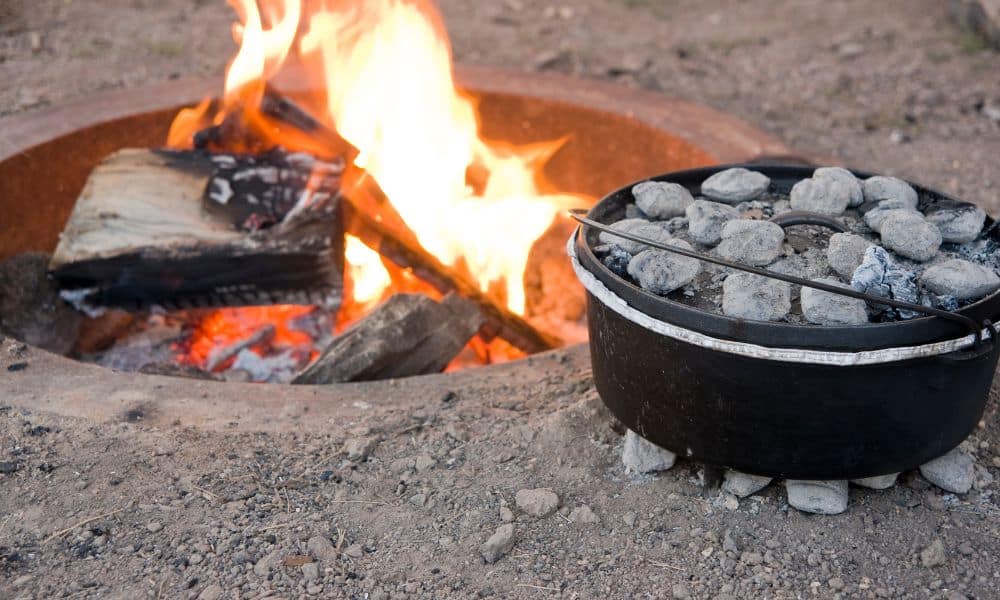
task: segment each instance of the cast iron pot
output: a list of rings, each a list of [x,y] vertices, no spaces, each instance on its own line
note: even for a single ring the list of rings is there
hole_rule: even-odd
[[[953,449],[967,437],[983,415],[1000,352],[991,323],[1000,317],[1000,292],[958,311],[985,325],[982,341],[974,341],[969,329],[941,317],[922,317],[900,322],[839,327],[809,326],[745,320],[710,313],[647,292],[609,271],[593,252],[599,231],[584,225],[568,245],[575,269],[587,289],[590,344],[594,381],[604,404],[628,427],[661,447],[714,465],[765,476],[817,480],[844,480],[883,475],[912,469]],[[604,197],[587,216],[606,225],[621,219],[632,197],[631,184]],[[812,167],[742,165],[770,176],[772,191],[787,193],[797,181],[812,176]],[[679,183],[696,195],[704,179],[735,164],[670,173],[652,180]],[[915,184],[923,209],[934,203],[952,204],[960,201]],[[990,219],[986,226],[995,239],[998,230]],[[856,172],[861,179],[872,175]]]

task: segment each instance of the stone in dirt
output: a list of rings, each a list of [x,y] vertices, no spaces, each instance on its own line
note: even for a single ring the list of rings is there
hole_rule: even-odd
[[[722,486],[724,490],[740,498],[749,496],[767,487],[773,478],[748,474],[733,470],[727,470],[724,476],[724,480]]]
[[[668,251],[651,249],[641,252],[633,257],[628,266],[628,273],[639,283],[642,288],[655,294],[664,295],[693,281],[701,270],[700,261]],[[691,246],[683,240],[676,239],[671,241],[671,245],[688,250],[694,250]]]
[[[600,523],[600,519],[592,510],[588,505],[582,505],[575,508],[570,512],[568,519],[573,523],[586,524],[595,524]]]
[[[847,481],[821,481],[787,480],[786,485],[789,505],[801,511],[818,514],[831,515],[839,514],[847,510],[849,494],[849,485]]]
[[[205,587],[198,596],[198,600],[218,600],[223,597],[224,591],[220,585],[212,583]]]
[[[866,225],[873,231],[881,233],[882,225],[889,216],[900,213],[920,216],[920,212],[907,208],[885,207],[877,207],[870,210],[864,214],[864,220]]]
[[[972,458],[958,447],[948,453],[921,466],[920,471],[924,478],[941,489],[958,494],[965,494],[971,489],[975,476],[974,462]]]
[[[936,256],[943,240],[939,229],[933,224],[928,222],[918,213],[896,212],[887,216],[882,223],[880,232],[883,245],[887,248],[903,256],[919,262],[926,262]]]
[[[870,489],[879,490],[887,489],[894,486],[898,477],[898,473],[850,480],[853,484]]]
[[[668,470],[673,467],[677,456],[672,452],[656,445],[629,429],[625,437],[622,454],[622,461],[627,471],[641,474],[645,474]]]
[[[515,503],[518,509],[527,514],[537,518],[541,518],[552,514],[558,509],[560,500],[557,494],[552,490],[548,488],[539,488],[537,489],[523,489],[518,491],[515,496]]]
[[[782,227],[769,221],[738,219],[726,222],[721,233],[721,241],[718,247],[719,254],[726,259],[753,266],[765,266],[775,261],[781,255],[785,234]]]
[[[713,200],[730,204],[734,204],[755,199],[767,191],[771,180],[764,174],[743,168],[730,168],[715,174],[704,181],[701,186],[701,194]]]
[[[836,294],[803,286],[801,293],[801,302],[803,314],[808,322],[820,325],[835,326],[855,325],[867,323],[868,319],[866,304],[864,300]],[[844,288],[853,289],[848,286],[832,278],[814,279],[814,281],[825,283]]]
[[[732,206],[704,200],[697,200],[687,208],[686,213],[689,224],[689,233],[696,242],[708,246],[714,246],[720,242],[723,227],[728,221],[740,218],[740,213]]]
[[[841,182],[849,191],[849,207],[855,207],[864,203],[864,196],[861,183],[849,170],[839,167],[822,167],[816,169],[813,174],[813,179],[833,179]]]
[[[977,264],[959,259],[955,259],[929,267],[921,276],[920,281],[926,288],[935,293],[944,296],[952,296],[958,300],[976,300],[994,292],[1000,287],[1000,277],[992,270]]]
[[[513,547],[515,543],[514,528],[513,524],[506,524],[498,527],[495,532],[480,548],[480,553],[486,563],[490,564],[494,563],[508,553]]]
[[[326,563],[334,563],[338,558],[338,553],[334,545],[326,537],[320,536],[313,536],[307,540],[307,549],[310,555],[317,560]]]
[[[853,274],[851,285],[855,289],[875,296],[889,298],[916,304],[919,300],[919,290],[915,282],[916,274],[904,268],[896,262],[886,250],[878,246],[871,246],[866,251],[864,261]],[[919,314],[912,311],[875,306],[872,308],[892,312],[904,318],[911,318]]]
[[[614,223],[610,227],[615,230],[631,234],[666,244],[672,243],[673,237],[663,224],[646,221],[642,219],[627,219]],[[634,255],[650,248],[648,245],[622,238],[607,232],[600,232],[599,237],[600,243],[616,245],[628,253]]]
[[[830,237],[827,252],[827,259],[831,268],[846,281],[850,281],[854,272],[863,262],[866,250],[874,244],[861,236],[849,233],[836,233]]]
[[[777,321],[785,318],[791,308],[791,286],[785,282],[749,273],[733,273],[727,277],[723,283],[723,313],[728,316],[743,319],[765,321]]]
[[[915,210],[918,205],[918,196],[915,190],[906,182],[898,178],[885,176],[874,176],[863,181],[862,186],[865,202],[880,203],[887,200],[898,202],[900,206],[904,205]]]
[[[947,554],[943,542],[939,539],[935,539],[932,543],[922,550],[920,554],[920,558],[923,565],[928,568],[932,568],[941,566],[947,563]]]
[[[847,208],[851,200],[851,187],[839,179],[831,177],[802,179],[794,185],[790,194],[790,205],[792,209],[813,212],[830,216],[841,216]]]
[[[646,181],[633,186],[632,191],[636,204],[640,210],[651,218],[663,220],[684,215],[687,207],[694,202],[694,198],[686,188],[676,183],[650,181]]]
[[[985,222],[986,214],[984,210],[972,204],[967,204],[956,207],[929,210],[926,216],[927,221],[937,226],[945,242],[962,244],[975,240],[981,232]]]
[[[378,442],[376,438],[372,437],[358,437],[349,439],[345,442],[343,450],[347,455],[348,459],[355,461],[362,461],[366,459],[375,448]]]

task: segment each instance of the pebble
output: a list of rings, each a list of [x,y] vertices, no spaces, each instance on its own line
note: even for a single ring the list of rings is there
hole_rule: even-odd
[[[831,515],[840,514],[848,508],[849,486],[848,481],[819,481],[787,480],[786,485],[789,505],[801,511],[818,514]]]
[[[994,292],[1000,287],[1000,277],[992,270],[980,265],[960,259],[954,259],[929,267],[920,278],[921,283],[928,289],[938,295],[949,295],[959,300],[976,300]]]
[[[957,447],[948,453],[924,464],[920,468],[921,473],[929,482],[946,491],[958,494],[965,494],[970,490],[973,484],[975,475],[974,462],[970,456]]]
[[[838,167],[822,167],[816,169],[813,174],[813,179],[833,179],[841,182],[848,190],[850,195],[848,205],[850,207],[855,207],[864,203],[864,196],[861,183],[852,172],[844,168]]]
[[[928,568],[932,568],[947,564],[947,554],[943,543],[940,539],[936,539],[920,552],[920,558],[923,565]]]
[[[253,573],[259,577],[264,577],[268,575],[272,569],[276,568],[281,563],[282,557],[282,551],[277,548],[257,561],[253,568]]]
[[[876,232],[881,232],[882,225],[887,218],[893,214],[902,213],[906,214],[921,215],[917,211],[907,208],[899,208],[891,207],[877,207],[870,210],[864,214],[864,220],[869,229]]]
[[[523,489],[518,491],[515,495],[515,503],[518,509],[531,516],[538,518],[544,517],[552,514],[558,509],[560,500],[557,494],[552,490],[548,488],[539,488],[537,489]]]
[[[158,533],[163,529],[163,525],[159,522],[153,521],[147,524],[147,530],[152,533]]]
[[[734,204],[755,199],[767,191],[771,181],[765,174],[738,167],[725,170],[715,174],[704,181],[701,186],[701,194],[713,200],[730,204]]]
[[[689,223],[688,227],[690,236],[698,243],[708,246],[714,246],[720,242],[723,228],[728,221],[740,218],[740,213],[732,206],[704,200],[697,200],[686,209],[686,213]]]
[[[882,490],[887,489],[895,485],[899,474],[897,473],[891,474],[851,480],[852,483],[861,487],[877,490]]]
[[[687,600],[691,598],[691,593],[689,589],[682,584],[679,583],[672,586],[672,598],[676,600]]]
[[[515,516],[513,512],[510,508],[506,506],[501,506],[499,512],[499,517],[501,521],[507,523],[515,521]]]
[[[364,461],[371,453],[375,448],[377,444],[377,439],[373,437],[355,437],[347,440],[344,445],[344,451],[349,459],[353,461]]]
[[[655,294],[664,295],[691,282],[701,271],[700,261],[668,251],[651,249],[643,251],[633,257],[628,266],[628,273],[639,283],[642,288]],[[693,250],[689,243],[675,238],[670,244],[688,250]]]
[[[646,181],[633,186],[632,191],[636,204],[640,210],[651,218],[663,220],[684,215],[687,207],[694,202],[694,198],[685,187],[675,183],[652,181]]]
[[[865,202],[880,203],[887,200],[895,201],[916,211],[918,204],[918,196],[915,190],[906,182],[895,177],[879,176],[874,176],[863,181],[862,188]]]
[[[803,286],[801,293],[801,302],[803,314],[807,321],[814,324],[830,326],[836,326],[857,325],[867,323],[868,319],[866,304],[864,300],[836,294]],[[832,278],[824,278],[812,280],[850,289],[851,287]]]
[[[198,596],[198,600],[218,600],[223,597],[224,591],[220,585],[212,583],[205,587]]]
[[[754,266],[763,266],[774,262],[781,254],[785,236],[782,227],[769,221],[739,219],[726,222],[723,227],[718,251],[721,256],[733,261]]]
[[[571,522],[582,524],[595,524],[600,523],[600,519],[592,510],[588,505],[582,505],[581,506],[574,508],[570,513],[568,517]]]
[[[338,558],[338,553],[334,545],[326,537],[320,536],[313,536],[308,539],[307,544],[307,548],[310,555],[317,560],[332,564],[336,562]]]
[[[355,559],[359,559],[363,557],[364,551],[362,545],[357,543],[349,546],[344,552],[344,554],[350,557]]]
[[[846,281],[850,281],[854,272],[863,262],[866,250],[874,244],[861,236],[849,233],[836,233],[830,237],[827,252],[827,259],[831,268]]]
[[[677,456],[672,452],[658,446],[647,440],[631,430],[627,430],[622,453],[622,461],[627,471],[642,474],[651,473],[668,470],[673,467]]]
[[[317,563],[312,562],[300,566],[300,569],[303,576],[303,580],[307,583],[311,583],[319,578],[319,567]]]
[[[851,284],[854,289],[873,295],[914,303],[919,301],[919,290],[915,282],[916,274],[900,266],[886,250],[878,246],[871,246],[866,251],[864,260],[852,276]],[[917,314],[907,310],[890,309],[898,312],[902,316],[908,318]]]
[[[498,527],[495,532],[480,548],[480,553],[486,563],[490,564],[494,563],[508,553],[513,547],[515,543],[514,528],[513,524],[506,524]]]
[[[790,194],[790,205],[792,209],[812,212],[832,216],[842,215],[847,208],[851,200],[851,187],[842,180],[831,177],[802,179],[794,185]]]
[[[926,221],[919,213],[895,212],[886,217],[881,226],[881,238],[884,246],[903,256],[919,262],[926,262],[935,256],[943,241],[940,231],[935,225]]]
[[[727,277],[723,283],[723,313],[728,316],[743,319],[765,321],[777,321],[783,319],[791,309],[791,286],[785,282],[749,273],[733,273]]]
[[[626,219],[610,225],[613,230],[621,231],[663,243],[671,243],[675,240],[663,224],[646,221],[642,219]],[[648,245],[619,237],[607,232],[602,232],[599,236],[600,242],[618,246],[628,253],[634,255],[650,248]]]
[[[937,226],[945,242],[962,244],[975,240],[981,232],[985,222],[986,214],[984,210],[972,204],[967,204],[958,207],[929,210],[925,217],[927,221]]]
[[[767,477],[748,474],[733,470],[726,470],[722,487],[726,491],[740,498],[747,497],[767,487],[773,479]]]

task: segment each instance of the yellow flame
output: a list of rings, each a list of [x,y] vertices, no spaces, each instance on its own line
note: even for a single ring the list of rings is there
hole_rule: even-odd
[[[353,286],[353,298],[356,303],[364,305],[369,305],[381,299],[382,293],[391,283],[391,278],[381,261],[380,255],[366,246],[360,239],[350,235],[345,235],[345,258]]]

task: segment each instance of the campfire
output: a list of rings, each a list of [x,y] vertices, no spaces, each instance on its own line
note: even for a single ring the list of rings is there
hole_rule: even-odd
[[[232,29],[239,49],[227,69],[224,94],[179,112],[162,150],[126,149],[107,158],[92,174],[49,265],[64,296],[114,334],[97,336],[102,342],[84,350],[92,360],[116,367],[258,381],[330,382],[409,375],[504,361],[581,339],[582,289],[566,286],[580,310],[558,310],[562,303],[532,297],[524,282],[530,261],[548,262],[570,229],[563,211],[589,200],[557,190],[542,177],[542,168],[565,140],[519,146],[482,136],[475,99],[455,86],[449,42],[438,12],[431,2],[392,0],[365,1],[232,0],[240,21]],[[106,311],[125,308],[129,317],[109,318]]]

